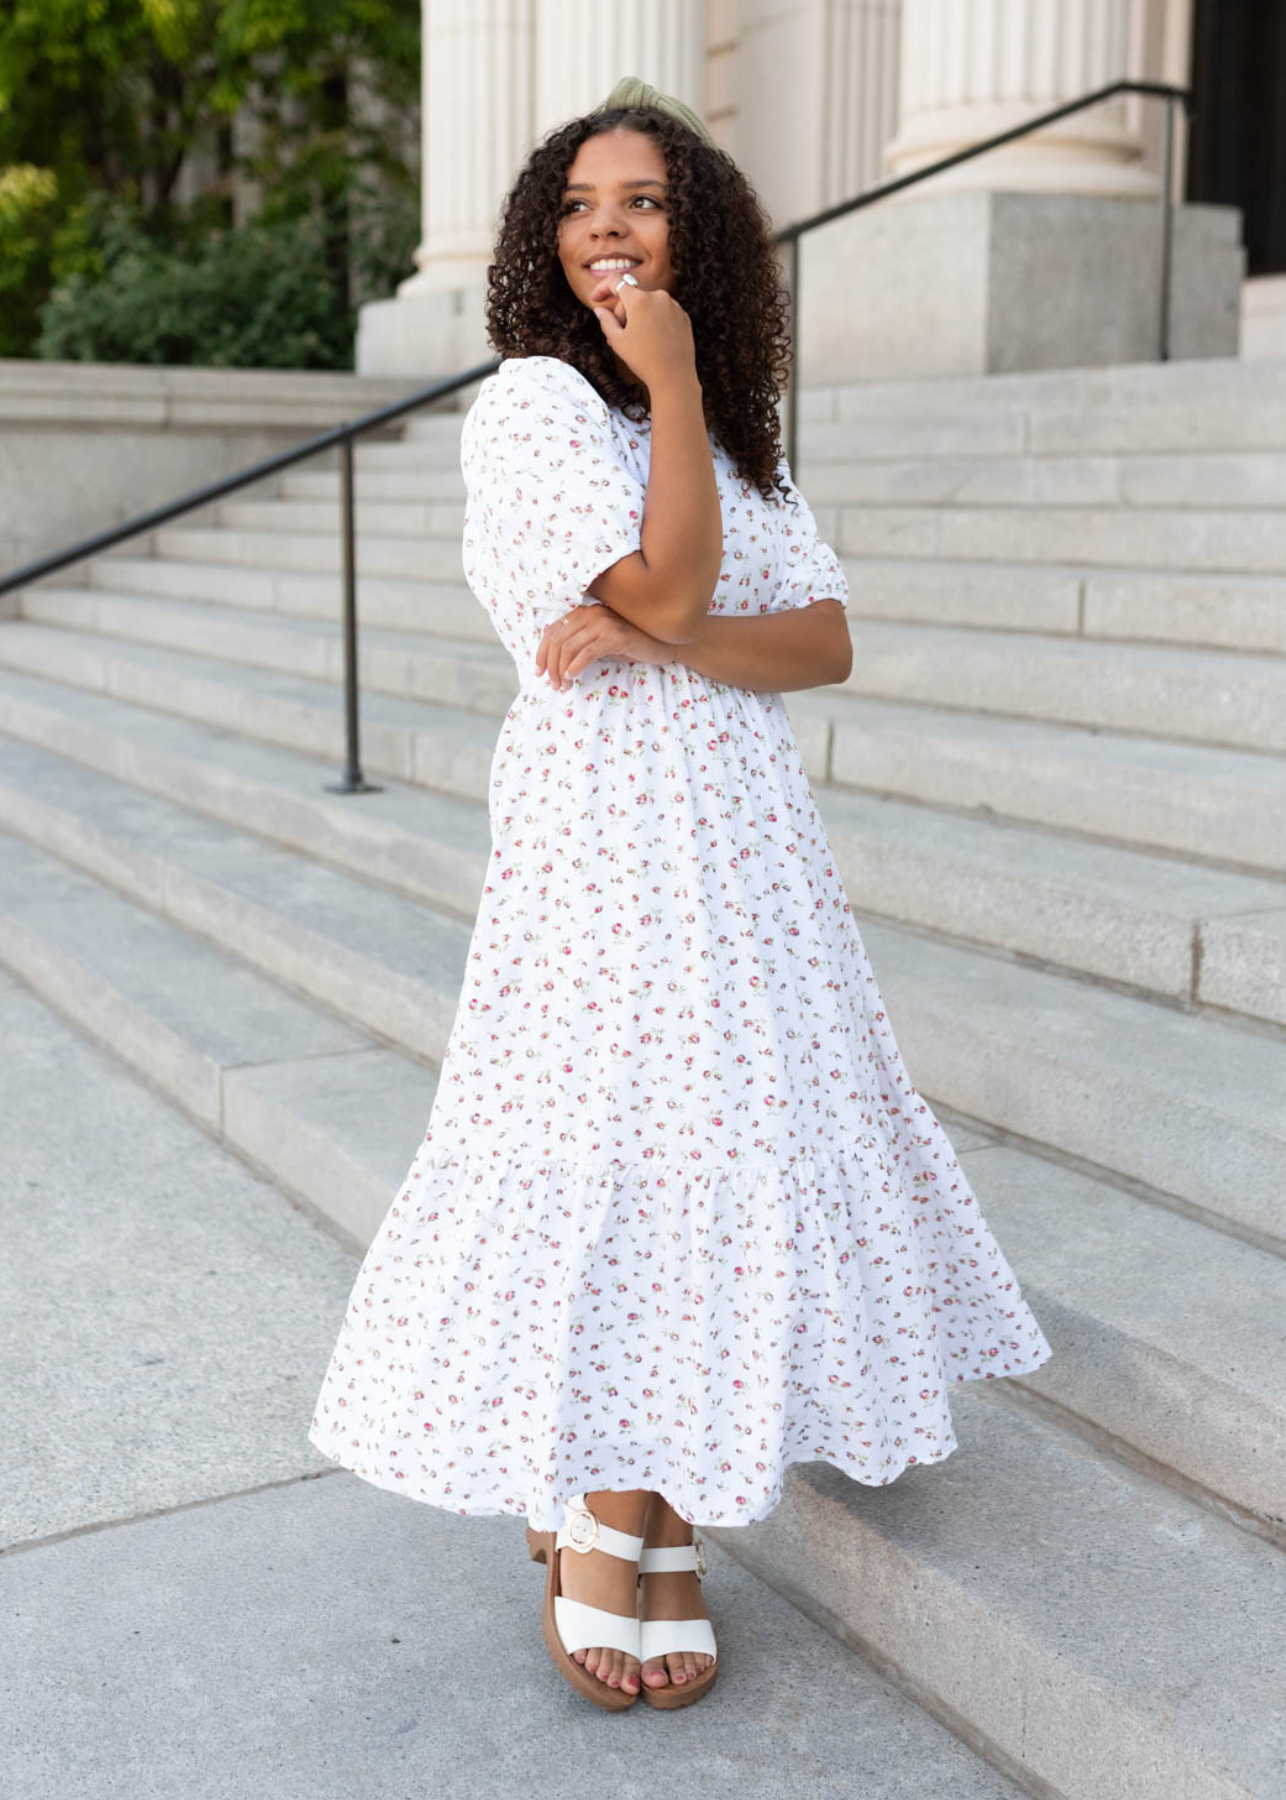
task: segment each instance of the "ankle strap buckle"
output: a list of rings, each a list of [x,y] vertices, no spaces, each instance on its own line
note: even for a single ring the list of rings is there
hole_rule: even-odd
[[[595,1546],[599,1531],[599,1519],[587,1508],[573,1506],[567,1502],[565,1527],[570,1547],[581,1553],[587,1553]]]
[[[707,1566],[702,1542],[699,1536],[694,1531],[693,1542],[695,1557],[695,1568],[699,1577],[704,1577],[707,1572]]]

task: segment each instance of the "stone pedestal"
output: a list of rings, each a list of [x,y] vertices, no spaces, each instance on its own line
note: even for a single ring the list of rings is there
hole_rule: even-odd
[[[804,383],[958,374],[1147,361],[1156,356],[1159,313],[1160,236],[1157,201],[1093,195],[979,191],[942,193],[881,204],[822,228],[802,240],[801,379]],[[1237,209],[1195,205],[1176,208],[1170,355],[1176,359],[1237,355],[1243,258]]]

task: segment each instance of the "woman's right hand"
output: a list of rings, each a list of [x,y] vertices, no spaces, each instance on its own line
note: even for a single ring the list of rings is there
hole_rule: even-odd
[[[592,308],[598,317],[608,344],[649,389],[677,376],[696,378],[695,345],[690,317],[670,294],[661,289],[646,289],[623,282],[617,291],[613,285],[622,281],[618,270],[605,275],[591,295]]]

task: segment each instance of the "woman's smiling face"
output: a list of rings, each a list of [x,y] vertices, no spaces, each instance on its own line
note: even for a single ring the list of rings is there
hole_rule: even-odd
[[[568,169],[560,205],[558,241],[560,261],[571,290],[585,306],[610,303],[611,287],[594,299],[595,290],[607,280],[619,283],[623,269],[595,271],[590,265],[604,260],[629,262],[629,269],[641,287],[672,292],[676,278],[670,259],[667,177],[664,155],[655,137],[621,127],[585,139]]]

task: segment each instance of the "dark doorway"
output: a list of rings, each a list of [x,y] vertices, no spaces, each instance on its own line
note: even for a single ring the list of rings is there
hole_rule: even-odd
[[[1235,205],[1241,209],[1249,276],[1286,272],[1286,0],[1195,0],[1192,63],[1195,110],[1189,140],[1187,198],[1194,201]]]

